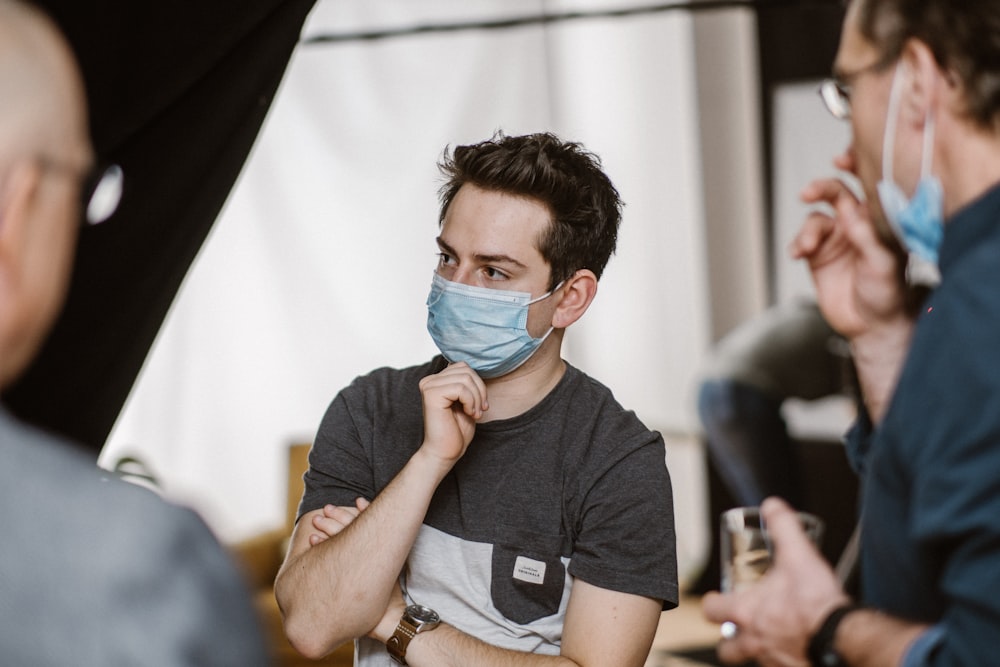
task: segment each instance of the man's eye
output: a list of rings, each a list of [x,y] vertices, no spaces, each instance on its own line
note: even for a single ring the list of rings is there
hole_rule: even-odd
[[[504,280],[508,278],[507,274],[495,268],[491,267],[485,267],[484,271],[489,279],[494,280]]]
[[[443,266],[450,265],[454,263],[454,259],[448,254],[443,252],[438,253],[439,261],[439,265]]]

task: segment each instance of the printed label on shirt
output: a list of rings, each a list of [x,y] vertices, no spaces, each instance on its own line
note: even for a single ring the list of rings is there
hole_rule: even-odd
[[[513,578],[524,582],[536,584],[543,584],[545,579],[546,563],[523,556],[518,556],[515,561],[514,565]]]

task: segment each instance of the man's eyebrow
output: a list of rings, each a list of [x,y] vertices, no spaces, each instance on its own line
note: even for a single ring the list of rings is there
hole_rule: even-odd
[[[523,263],[509,256],[500,254],[493,255],[487,254],[474,254],[475,259],[481,263],[498,264],[509,264],[521,268],[527,268]]]
[[[478,253],[473,256],[479,263],[502,264],[508,264],[527,269],[526,265],[512,257],[502,254],[488,254]],[[436,241],[440,249],[447,254],[457,257],[457,253],[441,238],[437,237]]]
[[[440,236],[435,239],[439,249],[446,253],[450,255],[454,255],[456,254],[453,248],[451,248]]]

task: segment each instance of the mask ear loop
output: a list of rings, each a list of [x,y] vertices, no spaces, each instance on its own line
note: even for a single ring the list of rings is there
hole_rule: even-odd
[[[899,63],[896,65],[887,111],[885,132],[883,139],[882,170],[882,180],[888,183],[892,182],[893,170],[893,158],[894,140],[897,127],[898,112],[901,94],[901,76]]]
[[[883,140],[882,177],[884,181],[889,182],[893,181],[894,142],[897,126],[902,87],[901,82],[901,68],[897,64],[893,80],[887,112],[886,127]],[[933,156],[933,146],[935,127],[933,112],[928,111],[922,144],[921,169],[921,177],[923,178],[931,175]]]
[[[551,290],[549,292],[529,301],[526,305],[529,306],[542,300],[546,299],[559,290],[566,281],[564,280],[559,283]],[[550,325],[550,326],[546,333],[542,335],[540,339],[543,343],[554,330],[554,326]]]
[[[564,280],[559,282],[553,289],[546,293],[534,299],[528,301],[527,305],[531,305],[538,302],[548,298],[549,297],[561,288],[566,281]]]
[[[923,151],[921,166],[921,177],[924,178],[931,176],[931,172],[933,156],[933,145],[935,129],[935,121],[933,111],[929,111],[925,123],[922,151]]]

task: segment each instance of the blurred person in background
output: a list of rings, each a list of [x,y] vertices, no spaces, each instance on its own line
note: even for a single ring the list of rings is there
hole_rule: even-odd
[[[796,507],[802,503],[803,492],[801,457],[791,436],[782,410],[789,398],[811,401],[832,396],[856,397],[852,365],[846,343],[827,323],[815,302],[805,300],[775,305],[742,323],[726,334],[713,349],[699,385],[698,410],[709,454],[729,495],[737,506],[756,506],[767,496],[778,495]]]

